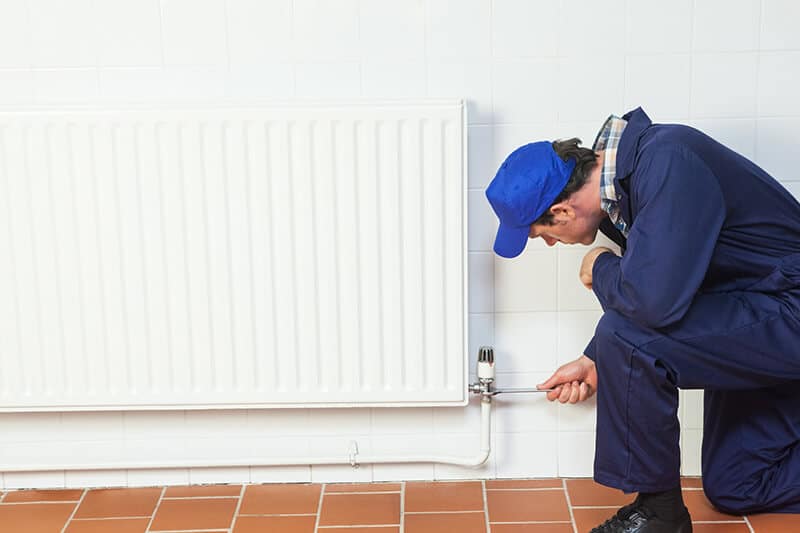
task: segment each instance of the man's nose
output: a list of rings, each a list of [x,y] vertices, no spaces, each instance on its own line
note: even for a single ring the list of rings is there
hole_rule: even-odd
[[[557,239],[555,239],[551,237],[546,236],[542,236],[542,238],[546,243],[547,245],[552,247],[553,246],[558,242]]]

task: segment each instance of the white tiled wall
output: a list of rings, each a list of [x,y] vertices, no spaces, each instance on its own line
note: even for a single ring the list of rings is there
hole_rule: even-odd
[[[604,117],[641,104],[656,122],[680,121],[701,128],[767,168],[798,196],[800,189],[797,154],[800,137],[800,34],[796,29],[800,3],[790,0],[447,0],[7,0],[0,3],[0,106],[13,108],[29,104],[120,103],[317,98],[459,96],[469,100],[470,359],[480,344],[495,344],[501,385],[528,386],[539,382],[558,365],[579,356],[601,313],[595,299],[578,284],[576,271],[585,248],[552,248],[533,243],[520,259],[508,262],[490,252],[496,223],[482,192],[507,152],[528,141],[577,135],[590,144]],[[98,461],[185,458],[286,457],[301,453],[342,454],[354,438],[363,452],[394,454],[400,451],[473,455],[477,450],[478,410],[475,401],[466,409],[202,412],[0,415],[0,457],[20,462],[60,461],[89,466]],[[10,473],[0,476],[0,486],[136,485],[231,481],[306,481],[591,475],[595,405],[563,406],[532,397],[498,398],[490,462],[476,470],[439,465],[302,467]],[[682,393],[684,473],[698,474],[702,394]]]

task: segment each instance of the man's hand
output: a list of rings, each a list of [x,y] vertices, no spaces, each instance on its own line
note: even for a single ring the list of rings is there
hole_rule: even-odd
[[[576,403],[590,398],[597,391],[598,380],[595,363],[584,355],[574,361],[563,365],[545,382],[536,387],[540,389],[554,388],[554,390],[547,393],[547,400],[552,401],[557,399],[562,403]]]
[[[595,261],[600,254],[608,252],[615,253],[610,248],[604,247],[595,247],[586,253],[582,261],[579,274],[580,280],[585,287],[590,290],[592,289],[592,277],[593,279],[592,271]]]

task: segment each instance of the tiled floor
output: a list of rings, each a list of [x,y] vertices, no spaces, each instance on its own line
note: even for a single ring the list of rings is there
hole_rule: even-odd
[[[157,532],[250,533],[428,533],[450,531],[464,533],[584,533],[613,514],[618,507],[632,500],[633,496],[600,486],[587,479],[545,479],[355,484],[325,484],[225,485],[188,487],[0,492],[0,533],[134,533]],[[685,500],[695,521],[694,533],[783,533],[800,530],[800,515],[760,515],[745,517],[725,515],[713,509],[704,496],[698,478],[683,479]]]

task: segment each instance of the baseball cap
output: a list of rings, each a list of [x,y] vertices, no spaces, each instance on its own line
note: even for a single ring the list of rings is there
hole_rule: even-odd
[[[494,245],[494,251],[502,257],[511,258],[518,256],[525,248],[528,238],[531,224],[545,212],[564,188],[577,162],[572,158],[564,162],[554,150],[550,141],[540,141],[522,146],[513,151],[502,164],[486,191],[487,198],[500,222]]]

